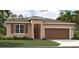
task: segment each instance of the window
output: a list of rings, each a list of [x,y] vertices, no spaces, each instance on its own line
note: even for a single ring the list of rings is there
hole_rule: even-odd
[[[16,33],[19,33],[19,25],[16,25]]]
[[[24,25],[21,25],[19,24],[15,26],[15,33],[24,33]]]
[[[20,33],[24,33],[24,25],[20,25]]]

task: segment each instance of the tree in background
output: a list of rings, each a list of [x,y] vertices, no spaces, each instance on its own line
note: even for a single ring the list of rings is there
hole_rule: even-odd
[[[79,10],[72,11],[70,10],[60,10],[60,15],[59,13],[60,16],[56,19],[62,21],[72,22],[78,24],[79,24]]]
[[[79,25],[79,10],[73,11],[74,15],[73,14],[74,18],[73,16],[74,19],[74,22]]]
[[[18,17],[19,19],[23,19],[24,18],[23,15],[19,15]]]
[[[16,14],[12,14],[12,18],[14,21],[17,17],[17,15]]]
[[[9,12],[11,11],[7,10],[0,10],[0,34],[5,34],[5,30],[6,30],[3,24],[4,24],[4,20],[5,22],[6,20],[9,16],[10,15]]]
[[[8,20],[13,20],[17,19],[17,15],[12,13],[10,10],[10,14]]]
[[[59,13],[60,16],[56,19],[62,21],[73,22],[73,18],[71,17],[73,17],[72,12],[71,10],[60,10],[60,15]]]
[[[79,39],[79,10],[69,11],[71,10],[61,10],[59,15],[60,15],[57,19],[57,20],[70,22],[76,23],[76,30],[74,35],[76,36],[74,37]]]
[[[6,19],[7,18],[9,17],[9,12],[11,11],[7,10],[0,10],[0,24],[2,25]]]

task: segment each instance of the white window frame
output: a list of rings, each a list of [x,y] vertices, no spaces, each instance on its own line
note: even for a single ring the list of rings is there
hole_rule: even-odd
[[[23,25],[24,26],[24,30],[22,34],[24,33],[25,29],[25,28],[24,24],[14,24],[14,33],[17,34],[21,34],[20,29],[20,25]],[[19,25],[19,33],[16,33],[16,25]]]

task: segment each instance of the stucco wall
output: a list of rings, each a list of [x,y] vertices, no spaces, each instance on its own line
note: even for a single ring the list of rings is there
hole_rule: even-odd
[[[6,33],[7,35],[11,35],[11,24],[7,24],[5,25],[6,27]]]
[[[41,30],[40,35],[40,39],[42,39],[44,37],[42,36],[43,34],[42,30],[43,32],[43,22],[40,20],[31,20],[32,28],[32,33],[31,31],[32,37],[33,39],[34,37],[34,24],[40,24],[41,25],[40,32]]]
[[[62,23],[58,24],[60,23],[47,22],[43,22],[40,20],[31,20],[30,24],[29,22],[28,25],[28,33],[26,34],[21,34],[19,35],[24,35],[29,37],[34,38],[34,24],[41,24],[41,30],[40,35],[40,39],[45,38],[45,28],[65,28],[69,29],[69,38],[73,38],[74,34],[74,28],[75,28],[73,24],[70,23],[69,25],[66,23]],[[7,31],[6,29],[7,33],[7,36],[12,36],[17,35],[19,34],[11,34],[11,24],[6,24]]]
[[[31,24],[28,24],[28,37],[29,37],[33,36],[31,35],[32,31],[32,28]]]
[[[13,33],[12,35],[11,30],[11,24],[5,24],[6,28],[6,36],[9,37],[17,36],[18,37],[24,36],[31,37],[31,24],[28,24],[28,30],[27,34],[23,33]],[[16,24],[17,24],[17,23],[16,22]],[[15,25],[15,24],[14,23],[14,25]],[[15,28],[14,27],[14,29],[15,29]],[[15,31],[14,30],[14,32],[15,32]]]
[[[36,24],[41,24],[44,23],[40,20],[31,20],[31,23]]]
[[[62,28],[69,29],[69,38],[73,38],[74,34],[74,28],[75,28],[73,23],[60,23],[56,22],[58,23],[50,22],[43,22],[40,20],[32,20],[31,23],[34,24],[41,24],[41,31],[40,36],[41,40],[43,38],[45,38],[45,28]]]
[[[69,29],[69,37],[70,39],[73,38],[74,34],[74,28],[76,28],[72,25],[63,25],[63,24],[61,25],[57,24],[59,25],[53,24],[49,25],[51,24],[44,24],[43,27],[43,35],[45,38],[45,28],[59,28],[64,29],[62,28],[67,29]]]
[[[31,36],[32,29],[31,31],[31,24],[27,24],[28,31],[27,29],[28,32],[26,33],[14,33],[13,36],[19,36],[17,37],[21,36],[19,37],[23,36],[22,37],[25,36],[26,36],[31,38],[32,34]]]

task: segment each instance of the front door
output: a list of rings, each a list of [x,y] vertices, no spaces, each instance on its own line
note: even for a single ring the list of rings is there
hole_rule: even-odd
[[[34,24],[34,38],[36,39],[40,39],[40,26],[42,25],[38,24]]]

